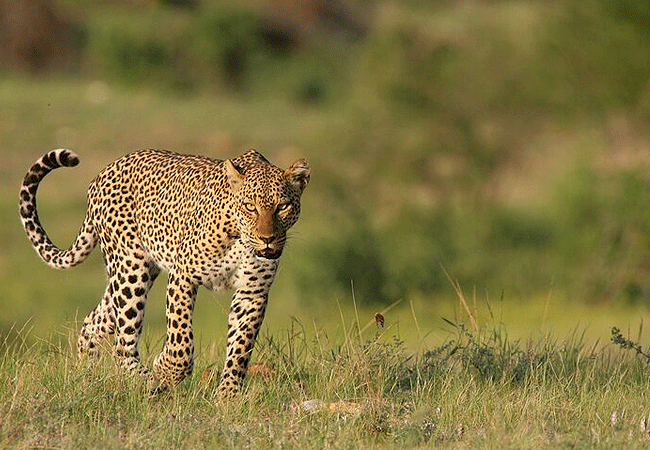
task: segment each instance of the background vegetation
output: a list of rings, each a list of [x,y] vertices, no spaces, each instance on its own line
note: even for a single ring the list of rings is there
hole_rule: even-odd
[[[67,146],[82,155],[81,166],[50,175],[39,193],[39,207],[46,230],[61,247],[70,244],[82,220],[87,184],[104,165],[134,148],[157,147],[226,159],[254,146],[281,167],[302,156],[310,160],[313,176],[272,293],[264,332],[286,346],[295,345],[295,337],[279,338],[295,320],[305,328],[303,352],[321,352],[314,360],[268,357],[275,363],[331,368],[324,355],[349,342],[351,328],[365,329],[357,341],[360,365],[367,364],[365,340],[388,348],[387,358],[417,358],[399,369],[424,374],[405,391],[351,380],[340,392],[305,388],[297,399],[287,390],[263,394],[265,384],[251,385],[252,410],[263,404],[271,417],[277,404],[313,398],[384,398],[381,408],[423,407],[423,422],[400,422],[417,437],[398,438],[395,430],[361,435],[409,445],[428,445],[419,426],[428,420],[448,438],[460,412],[466,398],[537,396],[534,386],[550,371],[558,375],[539,396],[538,411],[526,423],[540,424],[529,447],[546,441],[552,422],[567,440],[603,435],[605,429],[638,439],[638,422],[643,413],[646,365],[607,353],[611,326],[637,329],[643,345],[643,322],[650,304],[650,38],[650,7],[646,1],[389,1],[250,0],[240,3],[199,1],[0,1],[0,181],[0,214],[7,219],[0,233],[0,339],[9,348],[2,375],[9,380],[1,413],[15,421],[15,398],[29,394],[16,376],[35,362],[50,367],[62,390],[22,409],[24,416],[59,397],[75,398],[65,367],[79,371],[68,347],[69,336],[98,301],[105,279],[99,253],[74,270],[59,273],[44,266],[29,248],[16,213],[18,186],[29,165],[47,149]],[[454,353],[431,377],[424,354],[458,340],[460,324],[467,324],[473,335],[506,329],[517,354],[540,356],[524,374],[524,389],[510,391],[500,376],[484,385],[482,370],[467,372],[467,360]],[[200,291],[196,319],[201,368],[221,363],[229,296]],[[143,353],[149,362],[161,346],[164,326],[163,279],[150,295]],[[609,393],[610,383],[618,383],[613,395],[638,405],[624,427],[608,428],[610,413],[626,414],[614,400],[586,396],[586,391]],[[372,422],[332,422],[308,422],[325,434],[381,425]],[[145,401],[133,392],[116,401],[134,415],[162,400]],[[487,431],[487,448],[503,435],[515,441],[531,428],[504,427]],[[549,355],[569,350],[576,372],[563,373]],[[562,387],[576,379],[567,404],[547,408]],[[47,413],[84,427],[104,420],[67,416],[57,409]],[[3,442],[28,444],[31,431],[14,434],[5,424]],[[383,311],[388,329],[377,339],[372,316]],[[29,385],[38,392],[50,383],[35,372]],[[456,404],[443,421],[432,404]],[[587,422],[578,432],[563,434],[579,416]],[[110,378],[87,388],[112,391]],[[184,394],[196,391],[198,376],[181,388]],[[233,415],[244,423],[251,411],[243,406]],[[511,365],[494,362],[496,373],[510,373]],[[199,417],[215,415],[215,407],[202,405]],[[347,392],[358,384],[375,391]],[[590,407],[601,399],[606,411]],[[216,416],[234,413],[230,405]],[[573,412],[591,409],[589,418]],[[311,343],[326,334],[328,343]],[[80,410],[92,416],[92,404]],[[469,407],[467,414],[487,414]],[[53,445],[73,446],[63,439]]]

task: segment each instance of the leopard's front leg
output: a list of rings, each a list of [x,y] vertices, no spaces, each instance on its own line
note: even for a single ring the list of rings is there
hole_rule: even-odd
[[[198,285],[191,280],[189,276],[171,271],[168,280],[166,303],[167,331],[165,344],[160,354],[155,358],[153,374],[156,382],[162,387],[172,386],[181,381],[192,372],[193,366],[194,347],[192,319]]]
[[[245,378],[253,347],[264,318],[267,303],[269,286],[259,289],[238,289],[232,299],[228,322],[227,347],[227,353],[219,387],[221,394],[225,396],[231,396],[238,392],[242,386]]]

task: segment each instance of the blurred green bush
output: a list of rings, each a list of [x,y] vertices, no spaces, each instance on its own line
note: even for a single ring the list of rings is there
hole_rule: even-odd
[[[84,54],[85,75],[138,86],[146,85],[190,95],[209,91],[226,92],[262,102],[270,98],[292,103],[302,112],[317,107],[335,126],[313,139],[312,148],[327,148],[315,156],[321,192],[309,193],[320,201],[322,220],[337,227],[314,228],[319,237],[307,240],[311,253],[296,270],[303,290],[349,293],[352,281],[359,302],[386,304],[414,292],[430,293],[448,288],[443,268],[462,283],[499,290],[515,286],[526,294],[547,290],[553,284],[576,298],[611,299],[650,303],[650,188],[648,174],[641,169],[604,170],[599,164],[571,156],[564,159],[571,166],[557,186],[540,193],[532,192],[528,205],[511,205],[495,187],[503,174],[537,150],[528,141],[546,127],[602,129],[611,114],[624,114],[636,134],[647,136],[650,106],[650,4],[648,0],[480,1],[463,8],[454,2],[350,2],[346,17],[330,13],[340,26],[270,15],[252,1],[245,7],[228,2],[191,2],[190,8],[178,8],[179,1],[161,1],[136,8],[107,1],[95,9],[80,1],[66,0],[60,8],[82,8],[89,42]],[[591,149],[576,146],[588,159],[607,144],[605,137]],[[356,32],[340,32],[351,16]]]
[[[537,114],[590,114],[618,106],[632,109],[649,96],[647,74],[650,67],[650,48],[647,1],[620,2],[612,0],[567,1],[557,4],[524,0],[503,7],[502,18],[481,17],[481,8],[448,14],[439,6],[426,9],[425,21],[409,13],[408,2],[404,2],[404,12],[396,19],[383,23],[377,18],[372,29],[362,40],[355,42],[324,29],[307,30],[312,24],[306,24],[302,30],[293,20],[269,19],[258,10],[221,2],[205,2],[194,8],[180,9],[167,6],[152,7],[130,14],[107,10],[90,18],[89,71],[103,76],[141,83],[154,81],[181,89],[219,82],[238,91],[270,81],[262,74],[275,72],[278,65],[293,72],[296,59],[300,61],[304,74],[289,88],[285,87],[285,95],[308,99],[330,89],[326,84],[347,86],[347,94],[362,86],[380,96],[395,115],[410,114],[434,118],[451,131],[443,145],[464,151],[476,161],[489,165],[502,157],[510,142],[487,144],[478,137],[476,127],[484,117],[497,115],[508,125],[522,126]],[[311,59],[322,73],[325,66],[335,64],[337,72],[318,77]],[[516,29],[516,21],[522,19],[530,25],[526,28]],[[369,16],[383,5],[366,6]]]

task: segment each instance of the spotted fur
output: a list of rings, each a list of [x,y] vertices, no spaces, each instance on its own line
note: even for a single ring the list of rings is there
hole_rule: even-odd
[[[78,165],[79,157],[71,150],[59,149],[49,152],[39,159],[26,174],[20,192],[20,214],[27,235],[40,258],[53,268],[66,269],[83,262],[98,241],[105,259],[108,282],[100,304],[85,318],[78,341],[78,352],[96,355],[102,341],[114,336],[114,355],[127,370],[145,373],[149,371],[140,364],[138,346],[148,292],[160,271],[168,272],[166,311],[167,335],[162,351],[154,360],[152,379],[160,387],[175,385],[192,372],[194,351],[192,319],[197,288],[201,285],[213,290],[234,289],[228,321],[227,354],[219,388],[226,396],[237,392],[243,383],[254,343],[263,320],[270,287],[274,279],[288,230],[299,219],[301,194],[309,181],[310,171],[307,161],[299,159],[284,171],[274,166],[254,149],[233,160],[218,160],[200,156],[182,155],[163,150],[142,150],[124,156],[104,168],[89,186],[87,212],[80,231],[70,249],[62,250],[54,245],[41,225],[37,212],[36,194],[40,181],[53,169]]]

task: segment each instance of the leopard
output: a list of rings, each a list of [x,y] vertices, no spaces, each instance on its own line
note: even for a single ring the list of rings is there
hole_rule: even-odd
[[[311,179],[308,160],[299,159],[283,170],[272,164],[257,150],[252,149],[235,158],[222,160],[158,149],[142,149],[125,155],[106,166],[89,184],[84,221],[69,249],[57,248],[43,228],[37,210],[36,194],[40,183],[49,172],[60,167],[73,167],[79,164],[80,157],[70,149],[56,149],[46,153],[33,164],[24,177],[19,194],[19,209],[23,227],[32,246],[42,261],[54,269],[67,269],[82,263],[99,242],[105,265],[107,283],[101,301],[83,320],[77,343],[78,355],[98,356],[102,347],[108,347],[121,370],[146,375],[157,390],[165,390],[176,385],[192,373],[194,364],[194,342],[193,315],[197,291],[202,286],[212,291],[233,290],[228,317],[225,360],[216,391],[228,398],[241,391],[255,342],[264,318],[270,289],[276,275],[289,230],[299,219],[302,193]],[[141,361],[138,345],[142,330],[148,292],[161,272],[167,272],[166,305],[166,339],[150,370]]]

